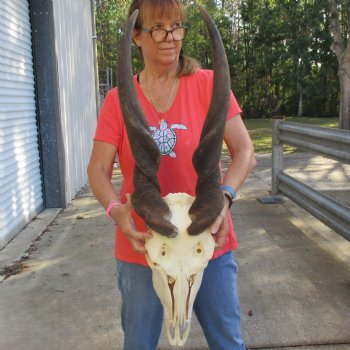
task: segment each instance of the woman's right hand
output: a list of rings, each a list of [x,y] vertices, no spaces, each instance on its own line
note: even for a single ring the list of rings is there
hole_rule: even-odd
[[[111,216],[126,236],[131,243],[134,251],[141,253],[146,253],[147,251],[145,247],[145,240],[153,236],[149,233],[137,231],[133,220],[131,216],[132,207],[131,198],[130,194],[126,194],[126,199],[127,199],[126,203],[114,208],[110,212]]]

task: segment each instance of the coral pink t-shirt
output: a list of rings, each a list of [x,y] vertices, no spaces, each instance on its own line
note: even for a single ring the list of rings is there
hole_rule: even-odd
[[[197,176],[192,164],[192,156],[199,142],[201,132],[210,103],[213,81],[213,71],[200,69],[192,75],[181,77],[177,94],[173,103],[164,116],[165,123],[159,125],[159,117],[153,106],[144,95],[135,76],[134,81],[138,97],[149,125],[151,134],[159,146],[161,153],[161,159],[158,174],[158,178],[161,190],[161,196],[165,196],[170,193],[184,192],[195,197],[195,188]],[[94,140],[106,142],[114,145],[117,149],[121,171],[124,177],[120,191],[121,202],[125,202],[125,193],[133,193],[133,177],[134,161],[131,151],[121,111],[117,87],[108,92],[101,108]],[[147,265],[144,255],[133,251],[131,244],[121,230],[117,228],[115,247],[115,257],[123,261]],[[213,257],[219,256],[232,249],[238,247],[232,223],[231,216],[228,217],[230,232],[223,248],[215,251]],[[227,120],[239,114],[241,110],[232,92],[230,96],[230,105]],[[146,230],[144,222],[134,211],[132,215],[138,231],[142,232]],[[169,136],[166,144],[161,137],[165,133]]]

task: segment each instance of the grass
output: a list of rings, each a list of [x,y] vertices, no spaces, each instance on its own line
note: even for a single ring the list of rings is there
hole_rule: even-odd
[[[272,119],[245,119],[244,122],[247,128],[254,145],[255,153],[257,154],[272,153]],[[297,117],[286,117],[285,120],[289,122],[305,124],[331,128],[336,128],[338,125],[338,118],[319,118]],[[284,151],[288,153],[294,152],[299,150],[294,147],[288,145],[284,145]]]

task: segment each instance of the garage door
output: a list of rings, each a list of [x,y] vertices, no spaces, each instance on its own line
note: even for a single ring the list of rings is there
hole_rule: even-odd
[[[18,233],[43,207],[38,140],[38,129],[35,110],[35,94],[31,40],[31,33],[28,2],[23,0],[0,1],[0,248]]]

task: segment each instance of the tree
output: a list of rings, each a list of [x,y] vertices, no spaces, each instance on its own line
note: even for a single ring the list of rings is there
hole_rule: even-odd
[[[130,4],[130,0],[96,0],[96,27],[98,42],[97,40],[98,62],[100,73],[105,72],[107,68],[112,68],[114,75],[113,82],[115,85],[115,74],[116,62],[118,61],[119,49],[119,43],[122,36],[122,29],[126,18],[127,10]]]
[[[188,17],[186,23],[189,27],[187,36],[183,43],[184,53],[199,60],[203,68],[212,69],[212,53],[207,31],[196,5],[200,4],[204,6],[213,18],[221,34],[230,68],[232,88],[243,110],[243,117],[248,118],[265,118],[280,114],[287,115],[301,115],[323,117],[338,116],[339,112],[340,87],[338,75],[339,64],[330,47],[333,40],[331,30],[332,19],[329,13],[328,0],[182,0],[187,7]],[[118,49],[127,13],[131,0],[96,0],[96,15],[98,42],[98,54],[99,66],[102,71],[107,67],[115,68],[119,54]],[[338,3],[338,10],[342,55],[341,62],[346,61],[344,42],[349,31],[349,0],[333,0]],[[144,65],[138,49],[133,47],[133,65],[135,72],[141,71]],[[341,72],[350,72],[342,68]],[[342,106],[348,105],[343,101]]]
[[[339,127],[342,129],[350,130],[350,32],[350,0],[344,0],[342,10],[340,13],[338,9],[338,5],[336,0],[330,0],[331,20],[332,24],[331,29],[334,39],[331,48],[338,60],[339,66],[338,74],[340,85],[340,99],[339,122]]]

